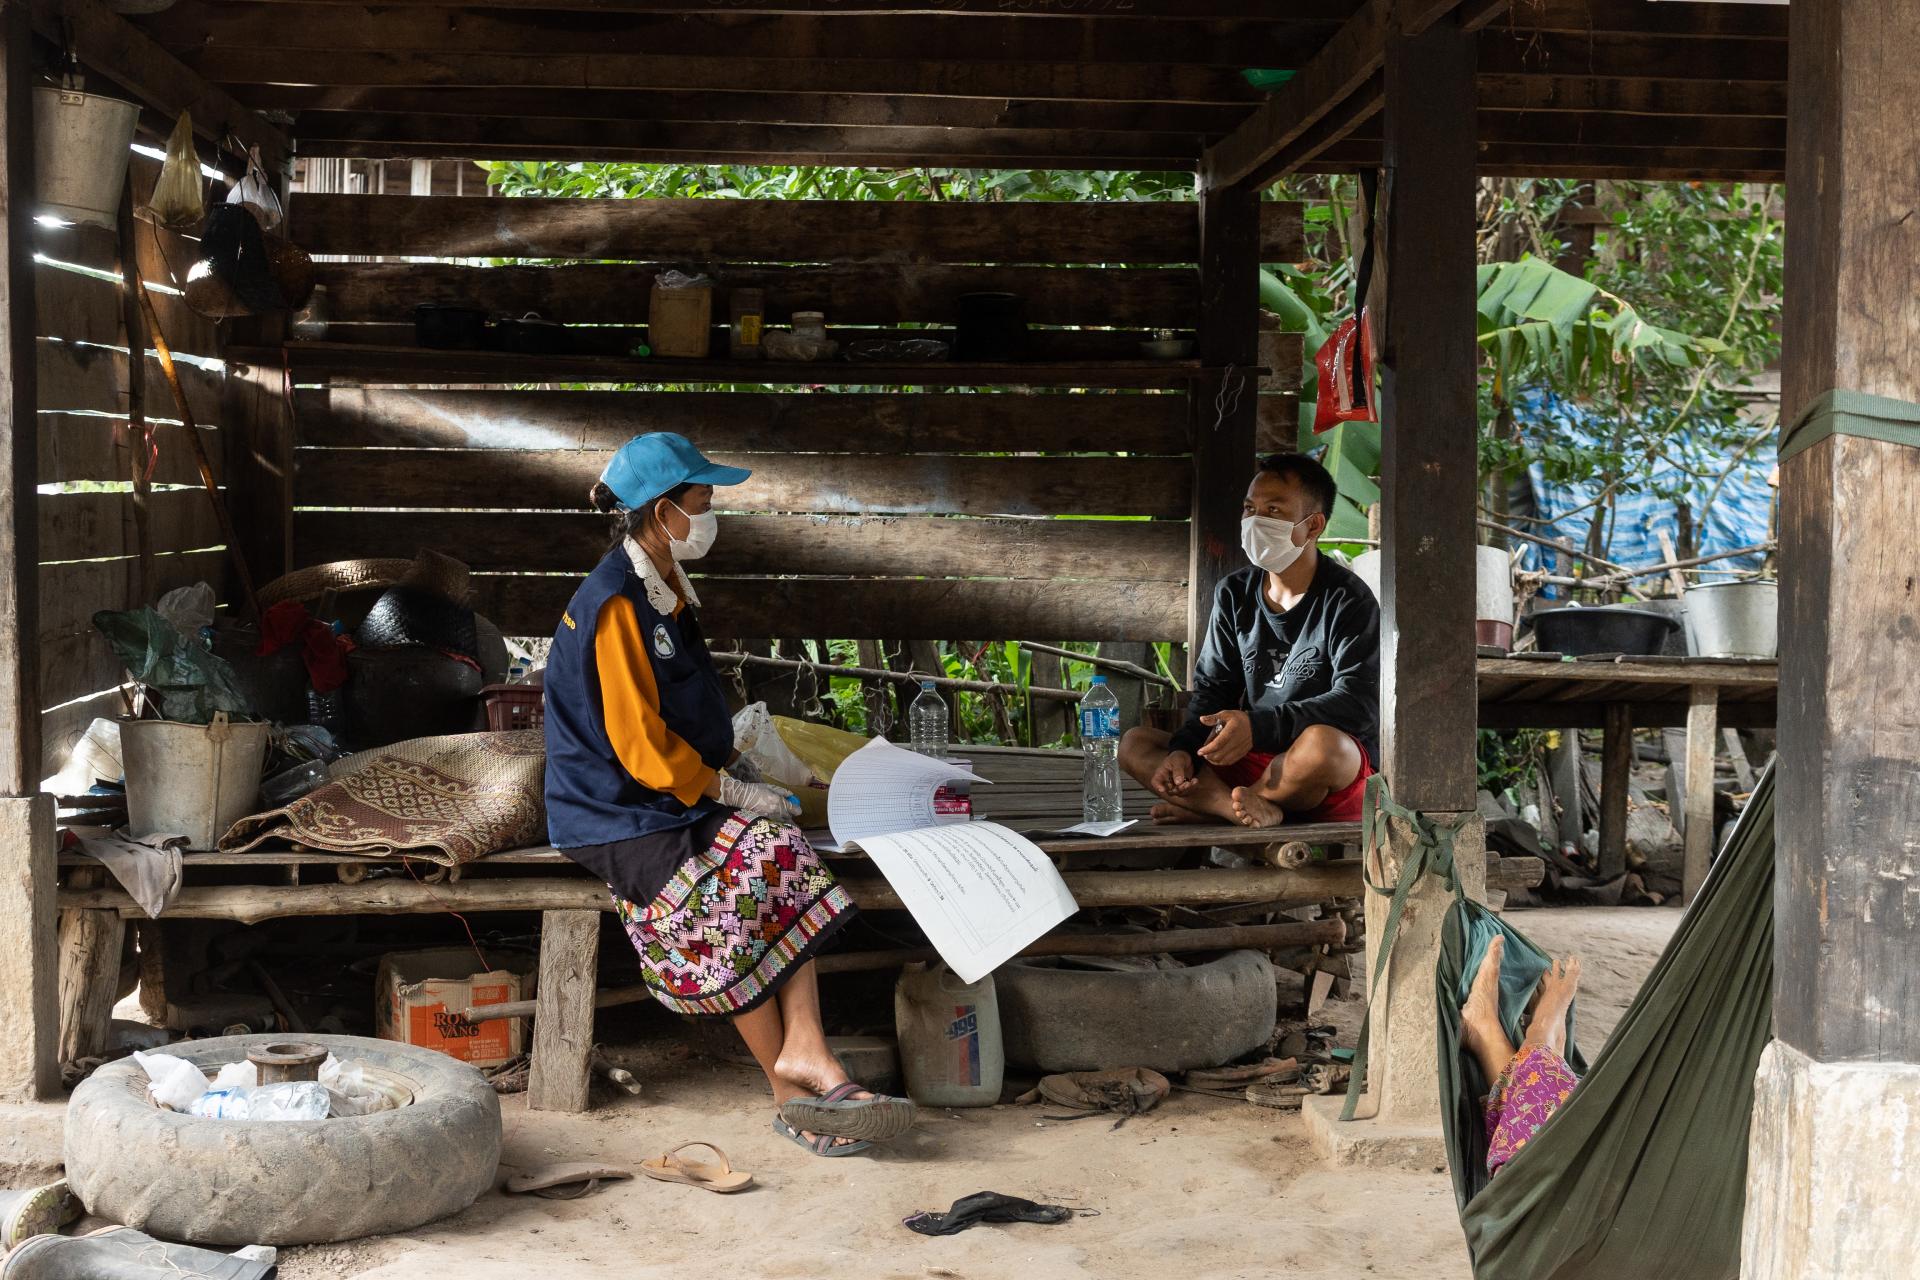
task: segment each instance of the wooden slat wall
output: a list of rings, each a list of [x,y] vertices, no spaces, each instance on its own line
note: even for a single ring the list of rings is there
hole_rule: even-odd
[[[296,394],[295,562],[303,564],[437,548],[474,567],[479,607],[512,634],[547,634],[575,581],[606,550],[606,521],[587,511],[586,493],[614,448],[642,430],[679,430],[716,458],[755,469],[752,481],[718,495],[723,535],[698,580],[711,635],[794,638],[1183,640],[1192,424],[1185,393],[949,390],[735,391],[406,386],[387,360],[346,385],[302,387]],[[333,320],[329,342],[406,343],[414,305],[455,301],[594,327],[610,352],[644,339],[650,282],[663,266],[694,264],[716,277],[715,319],[724,322],[727,286],[764,286],[770,323],[816,308],[833,324],[883,329],[951,324],[957,296],[980,289],[1020,292],[1052,358],[1137,358],[1137,340],[1156,327],[1190,331],[1196,317],[1197,218],[1191,204],[961,204],[450,198],[295,194],[291,212],[295,238],[315,252],[364,258],[425,255],[439,262],[337,261],[322,264]],[[1268,205],[1262,254],[1285,261],[1301,251],[1297,207]],[[1297,383],[1298,351],[1283,352],[1278,382]],[[841,365],[835,383],[860,376]]]
[[[109,229],[75,226],[39,228],[36,274],[39,346],[40,524],[40,623],[37,635],[42,696],[43,773],[55,772],[91,718],[118,713],[120,667],[90,621],[97,610],[136,607],[172,589],[205,580],[220,588],[223,568],[222,539],[158,361],[143,353],[138,362],[146,417],[158,452],[142,517],[130,484],[145,450],[129,433],[129,386],[135,363],[127,352],[119,237]],[[173,348],[204,444],[217,460],[223,374],[194,359],[219,360],[222,342],[214,324],[187,309],[177,287],[195,252],[194,241],[136,222],[134,258],[151,285],[163,332]],[[131,174],[137,201],[143,201],[158,165],[136,156]]]

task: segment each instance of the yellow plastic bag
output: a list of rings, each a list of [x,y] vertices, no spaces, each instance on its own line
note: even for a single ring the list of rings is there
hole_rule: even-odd
[[[194,145],[192,123],[189,114],[183,110],[168,141],[166,157],[149,201],[149,209],[155,222],[170,229],[184,231],[196,229],[204,218],[204,200],[199,158]]]

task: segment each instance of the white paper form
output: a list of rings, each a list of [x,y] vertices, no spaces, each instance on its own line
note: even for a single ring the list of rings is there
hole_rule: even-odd
[[[987,781],[951,763],[904,750],[876,738],[837,767],[829,793],[829,819],[834,839],[841,849],[857,847],[871,858],[945,962],[965,982],[975,982],[1079,909],[1050,859],[1028,839],[996,823],[936,823],[933,794],[942,784],[958,780]]]
[[[845,759],[835,770],[828,795],[829,823],[835,844],[843,850],[871,835],[882,835],[936,825],[934,794],[942,784],[958,780],[988,783],[960,766],[895,746],[883,738],[875,738]]]
[[[943,959],[964,983],[975,982],[1073,914],[1078,907],[1050,859],[1029,840],[996,823],[974,822],[863,837],[860,844],[890,884]]]

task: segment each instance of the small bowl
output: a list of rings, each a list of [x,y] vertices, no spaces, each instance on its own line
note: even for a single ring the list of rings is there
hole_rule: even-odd
[[[1140,342],[1140,348],[1144,356],[1153,359],[1182,359],[1190,356],[1194,348],[1194,341],[1187,339],[1155,339]]]

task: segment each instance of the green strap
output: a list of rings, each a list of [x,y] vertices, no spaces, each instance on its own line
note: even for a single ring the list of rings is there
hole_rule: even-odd
[[[1783,434],[1777,454],[1780,463],[1833,435],[1849,435],[1920,448],[1920,404],[1852,391],[1830,390],[1806,407]]]
[[[1450,824],[1438,824],[1430,816],[1393,802],[1384,777],[1376,773],[1367,780],[1362,818],[1362,849],[1369,852],[1377,847],[1376,840],[1385,840],[1388,817],[1399,818],[1411,828],[1416,843],[1392,888],[1375,883],[1363,863],[1363,878],[1369,891],[1392,898],[1369,979],[1368,1004],[1355,1049],[1341,1120],[1352,1121],[1365,1084],[1368,1065],[1372,1011],[1383,977],[1387,973],[1405,903],[1421,877],[1430,874],[1439,877],[1460,901],[1466,899],[1455,859],[1455,845],[1460,828],[1471,815],[1463,815]],[[1388,1016],[1382,1007],[1383,1034]]]

